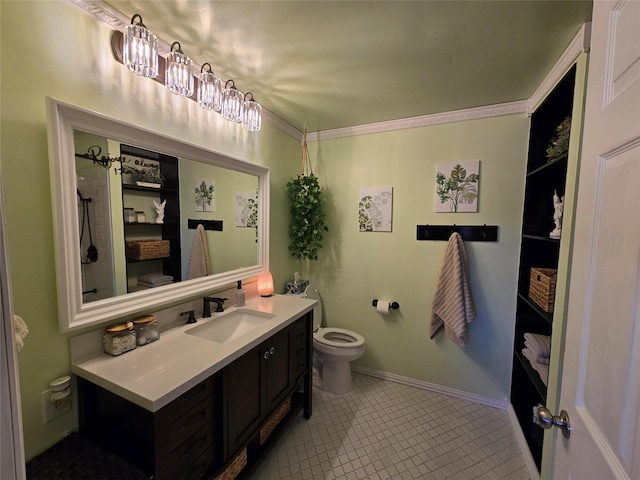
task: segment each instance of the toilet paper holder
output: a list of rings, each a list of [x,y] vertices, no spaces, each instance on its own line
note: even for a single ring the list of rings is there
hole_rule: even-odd
[[[395,302],[390,302],[389,308],[396,310],[399,309],[399,303],[394,301]],[[376,307],[378,303],[378,299],[373,299],[372,304],[373,307]]]

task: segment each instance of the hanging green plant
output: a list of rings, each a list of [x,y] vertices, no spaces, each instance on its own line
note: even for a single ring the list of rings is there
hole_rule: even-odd
[[[318,178],[313,173],[306,140],[307,129],[305,125],[303,137],[303,151],[299,175],[289,181],[286,185],[286,190],[290,207],[290,218],[289,233],[290,241],[289,250],[293,256],[299,260],[305,259],[318,260],[318,250],[322,248],[323,234],[328,231],[323,210],[323,205],[327,199],[321,190]]]

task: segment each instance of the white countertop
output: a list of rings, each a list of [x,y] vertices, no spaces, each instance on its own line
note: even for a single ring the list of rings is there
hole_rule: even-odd
[[[245,307],[276,315],[247,333],[227,343],[216,343],[184,332],[189,329],[207,322],[214,322],[218,317],[237,309],[232,307],[207,319],[199,318],[197,324],[184,325],[162,332],[159,340],[140,347],[116,357],[103,353],[96,353],[73,361],[71,367],[73,373],[102,387],[150,411],[155,412],[283,328],[313,308],[317,301],[292,295],[275,295],[267,298],[257,297],[247,300]]]

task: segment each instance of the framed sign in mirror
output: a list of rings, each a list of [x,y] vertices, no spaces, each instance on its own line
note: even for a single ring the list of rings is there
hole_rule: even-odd
[[[236,158],[54,99],[47,98],[50,170],[54,219],[54,232],[60,330],[66,332],[196,297],[254,276],[268,268],[269,211],[269,168]],[[209,259],[195,271],[188,266],[201,254],[203,245]],[[192,228],[200,222],[206,229]]]

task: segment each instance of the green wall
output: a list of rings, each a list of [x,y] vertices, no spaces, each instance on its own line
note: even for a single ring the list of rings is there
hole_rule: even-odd
[[[77,425],[77,409],[44,426],[41,419],[40,392],[46,390],[50,381],[69,372],[69,336],[59,334],[54,263],[52,215],[48,160],[45,97],[50,96],[213,149],[234,157],[246,159],[270,167],[272,183],[271,208],[274,229],[271,234],[271,269],[276,282],[284,284],[293,267],[286,248],[286,199],[283,186],[297,171],[300,152],[300,143],[267,123],[258,134],[246,133],[240,126],[223,120],[219,115],[202,110],[195,102],[174,96],[156,82],[132,74],[113,59],[110,48],[110,30],[70,4],[56,1],[36,2],[18,2],[2,1],[0,5],[1,117],[0,148],[4,213],[14,311],[28,323],[30,331],[18,356],[26,455],[27,460],[49,447]]]
[[[362,366],[501,400],[508,398],[515,305],[517,259],[526,152],[528,118],[518,115],[316,142],[309,144],[314,169],[330,199],[327,208],[330,231],[319,261],[308,264],[294,261],[287,252],[288,218],[284,184],[297,173],[301,144],[266,122],[260,134],[251,134],[184,99],[172,95],[155,82],[131,74],[111,57],[109,30],[69,4],[57,2],[4,2],[0,2],[1,92],[1,172],[14,311],[25,319],[30,329],[23,350],[18,354],[26,456],[32,458],[77,426],[77,409],[45,426],[40,419],[40,395],[50,380],[69,372],[68,337],[58,332],[45,105],[47,95],[238,157],[271,167],[271,205],[270,264],[277,290],[298,271],[318,284],[324,299],[325,323],[355,330],[366,336],[367,352],[357,363]],[[446,243],[415,241],[415,225],[428,223],[499,224],[499,243],[467,243],[478,318],[472,325],[469,345],[461,350],[442,335],[435,340],[428,339],[429,308]],[[481,160],[480,202],[478,214],[435,214],[433,201],[435,164],[460,160]],[[359,187],[394,186],[393,233],[358,233],[357,214]],[[370,305],[373,298],[396,300],[402,307],[393,315],[381,318]]]
[[[328,213],[329,232],[325,248],[316,264],[305,266],[304,277],[316,281],[324,299],[324,320],[327,325],[351,329],[366,337],[367,352],[355,363],[364,367],[453,388],[501,401],[509,397],[518,254],[529,118],[523,114],[317,142],[309,146],[314,167],[329,198]],[[477,318],[470,328],[470,341],[465,349],[456,346],[442,334],[431,340],[428,334],[431,305],[446,241],[416,241],[416,224],[494,224],[499,226],[499,241],[495,243],[467,242],[473,293],[478,312]],[[479,213],[434,213],[434,195],[436,163],[480,160]],[[393,232],[358,232],[359,188],[393,186]],[[401,309],[388,316],[380,316],[370,304],[374,298],[399,302]]]

